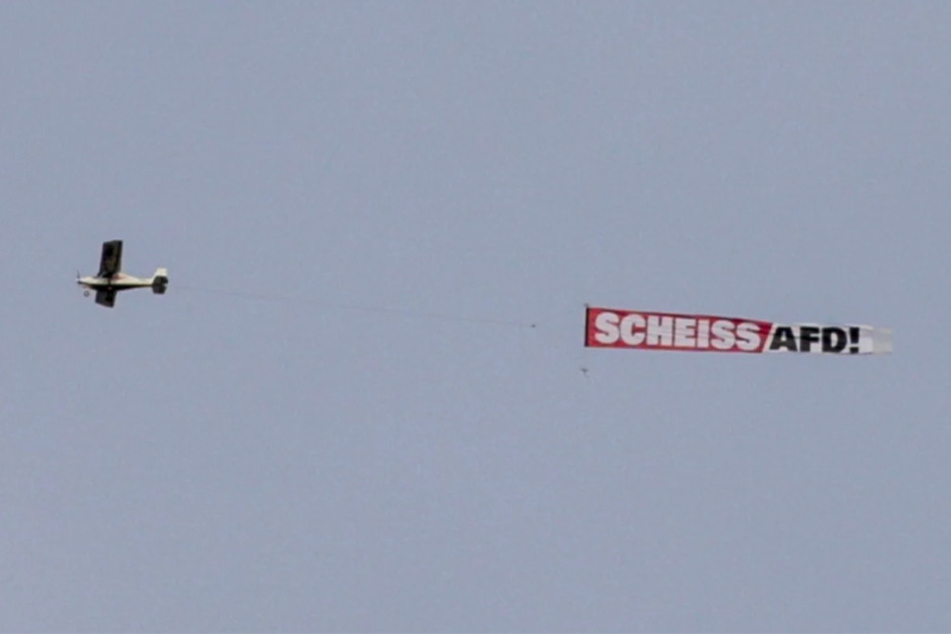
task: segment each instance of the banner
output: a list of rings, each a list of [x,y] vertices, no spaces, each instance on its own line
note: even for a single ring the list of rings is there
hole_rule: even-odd
[[[864,325],[780,324],[766,321],[731,317],[666,313],[586,307],[585,347],[642,349],[649,350],[722,352],[743,353],[795,352],[817,354],[887,354],[892,352],[892,335],[891,330]]]

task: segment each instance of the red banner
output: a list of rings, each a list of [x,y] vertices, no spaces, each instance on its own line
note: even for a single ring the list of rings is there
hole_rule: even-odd
[[[588,307],[586,317],[586,332],[585,345],[589,347],[601,347],[693,351],[734,352],[759,353],[763,352],[773,327],[771,322],[729,317],[633,311]]]
[[[759,353],[789,352],[819,354],[889,354],[893,351],[892,333],[890,329],[864,325],[782,324],[759,320],[731,317],[650,312],[588,307],[586,311],[585,346],[589,347],[684,351]]]

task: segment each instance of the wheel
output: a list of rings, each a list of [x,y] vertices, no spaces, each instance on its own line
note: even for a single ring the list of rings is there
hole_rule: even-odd
[[[90,291],[87,290],[83,293],[85,297],[89,297],[90,295]]]

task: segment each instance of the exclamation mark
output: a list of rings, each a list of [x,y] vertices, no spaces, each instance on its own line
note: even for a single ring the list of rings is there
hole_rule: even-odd
[[[860,329],[859,327],[854,326],[849,328],[849,333],[850,347],[849,352],[852,354],[857,354],[859,351]]]

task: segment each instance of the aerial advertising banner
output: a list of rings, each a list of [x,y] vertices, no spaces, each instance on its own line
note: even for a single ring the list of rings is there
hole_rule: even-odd
[[[797,352],[803,353],[847,355],[858,354],[886,354],[892,352],[892,335],[890,330],[866,325],[783,324],[766,321],[731,317],[666,313],[587,307],[585,347],[646,349],[650,350],[725,352],[742,353]]]

